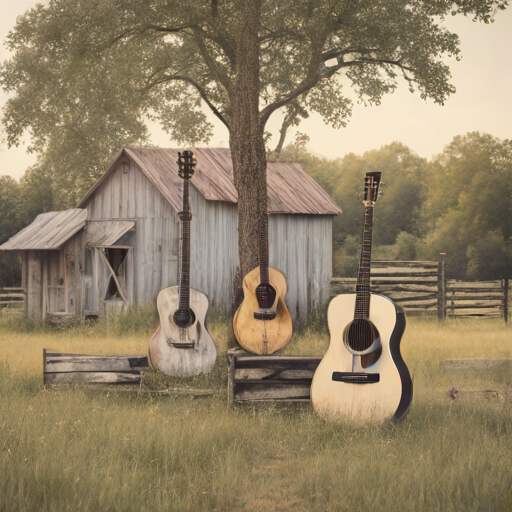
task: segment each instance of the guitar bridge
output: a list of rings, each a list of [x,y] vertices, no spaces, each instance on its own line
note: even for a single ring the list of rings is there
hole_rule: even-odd
[[[167,343],[171,348],[171,346],[179,349],[191,349],[195,348],[195,341],[187,342],[177,342],[172,339],[173,338],[168,338],[170,339],[167,339]]]
[[[380,374],[376,373],[354,372],[333,372],[332,377],[333,381],[349,383],[358,384],[376,383],[380,381]]]

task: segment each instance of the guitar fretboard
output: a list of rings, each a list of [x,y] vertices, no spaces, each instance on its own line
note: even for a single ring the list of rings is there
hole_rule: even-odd
[[[373,206],[365,206],[365,214],[363,235],[356,290],[355,318],[364,319],[369,319],[370,293],[370,273],[371,261],[372,239],[373,211]]]
[[[183,211],[179,213],[181,221],[181,243],[180,266],[179,306],[179,309],[189,309],[190,278],[189,280],[190,270],[190,223],[192,215],[191,214],[189,200],[189,179],[184,179],[183,206]]]
[[[266,213],[262,212],[260,216],[260,223],[259,246],[259,257],[260,279],[260,283],[269,283],[269,273],[268,268],[269,264],[268,241],[268,217]]]

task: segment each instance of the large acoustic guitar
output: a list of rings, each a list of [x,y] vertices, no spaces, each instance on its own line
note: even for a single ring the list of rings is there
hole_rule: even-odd
[[[381,176],[381,172],[369,172],[365,179],[364,203],[365,209],[364,227],[356,293],[339,295],[332,300],[328,309],[328,323],[331,336],[330,346],[314,375],[311,388],[311,399],[313,407],[321,416],[339,419],[362,420],[384,420],[388,418],[399,418],[407,411],[412,399],[412,380],[400,352],[400,341],[405,328],[405,315],[388,297],[370,292],[370,273],[373,217],[374,205],[378,197]]]
[[[179,212],[181,223],[181,233],[179,262],[180,274],[180,286],[171,286],[160,291],[157,298],[157,303],[160,319],[160,325],[148,343],[148,355],[152,366],[163,373],[172,376],[190,376],[208,372],[212,369],[216,359],[217,353],[215,345],[205,326],[205,318],[208,307],[208,300],[205,294],[190,287],[190,225],[192,218],[189,201],[189,181],[193,175],[196,163],[192,151],[186,151],[178,154],[179,177],[184,180],[183,193],[183,211]]]
[[[267,213],[263,211],[260,215],[259,260],[259,265],[245,276],[243,284],[244,299],[234,316],[233,325],[235,336],[242,348],[256,354],[270,354],[283,347],[290,341],[292,334],[292,320],[284,300],[287,290],[287,283],[285,273],[275,268],[269,267],[268,244],[268,230]]]

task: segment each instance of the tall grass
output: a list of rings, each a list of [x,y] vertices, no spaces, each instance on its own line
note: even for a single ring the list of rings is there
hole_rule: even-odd
[[[447,358],[512,357],[512,330],[499,321],[448,321],[444,326],[430,320],[410,319],[403,341],[403,354],[414,378],[415,394],[411,410],[401,423],[359,426],[323,421],[310,411],[285,407],[248,407],[226,410],[226,341],[230,335],[230,323],[219,317],[208,326],[219,347],[219,360],[211,377],[179,381],[180,386],[208,385],[216,390],[212,398],[158,398],[79,388],[42,388],[41,348],[97,354],[144,354],[151,328],[141,327],[120,335],[79,327],[75,331],[15,332],[0,329],[0,511],[239,511],[246,512],[273,511],[509,511],[512,507],[512,405],[506,393],[491,400],[469,394],[453,400],[446,394],[449,388],[511,390],[511,374],[504,368],[491,371],[445,372],[443,362]],[[301,331],[286,349],[286,353],[323,354],[330,340],[327,333],[308,328]]]

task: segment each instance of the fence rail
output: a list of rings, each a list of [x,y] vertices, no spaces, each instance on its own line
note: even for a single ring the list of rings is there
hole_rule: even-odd
[[[440,320],[448,317],[502,317],[508,322],[509,310],[509,298],[510,288],[509,279],[485,282],[461,282],[445,279],[445,265],[446,255],[441,253],[439,261],[403,261],[373,260],[371,266],[371,288],[373,293],[380,293],[390,298],[402,307],[408,314],[437,314]],[[347,292],[355,292],[357,278],[333,278],[331,283],[341,285]]]
[[[24,288],[18,287],[0,287],[0,308],[17,308],[19,309],[23,307],[25,300],[25,292]]]

